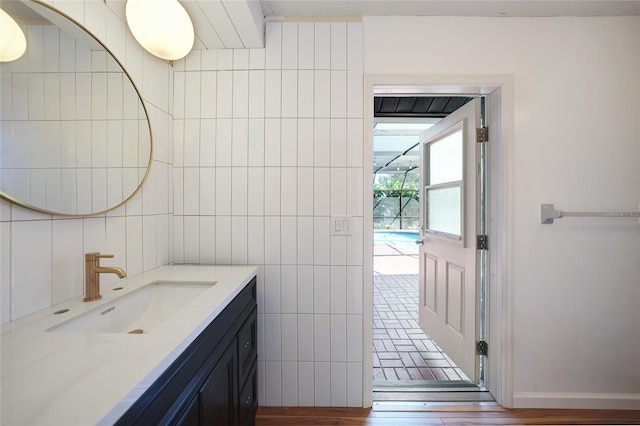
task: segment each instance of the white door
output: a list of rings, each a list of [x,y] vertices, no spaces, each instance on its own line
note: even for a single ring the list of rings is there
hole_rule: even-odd
[[[479,364],[476,354],[476,343],[478,335],[477,317],[476,236],[477,223],[476,214],[478,189],[477,184],[477,156],[476,128],[480,128],[480,99],[474,99],[423,133],[420,138],[422,165],[420,198],[421,202],[420,257],[420,287],[419,322],[421,327],[446,353],[471,380],[478,384]]]

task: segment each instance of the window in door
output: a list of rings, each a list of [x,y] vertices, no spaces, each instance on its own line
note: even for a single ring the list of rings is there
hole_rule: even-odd
[[[425,189],[425,232],[437,234],[453,241],[462,241],[463,237],[464,210],[463,201],[463,167],[464,163],[463,146],[463,122],[460,122],[446,133],[426,145],[425,160],[426,164]]]

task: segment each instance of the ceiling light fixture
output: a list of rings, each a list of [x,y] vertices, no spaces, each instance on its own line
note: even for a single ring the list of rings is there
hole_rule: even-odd
[[[22,30],[16,21],[7,13],[0,8],[0,62],[9,62],[19,59],[26,52],[26,39]]]
[[[193,24],[186,10],[177,0],[127,0],[126,9],[126,17],[128,25],[135,38],[142,47],[159,58],[172,61],[185,57],[193,47],[195,37]]]

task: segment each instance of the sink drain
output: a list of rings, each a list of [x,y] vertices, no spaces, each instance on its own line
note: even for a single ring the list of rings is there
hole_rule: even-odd
[[[135,329],[130,331],[126,334],[142,334],[144,333],[143,329]]]

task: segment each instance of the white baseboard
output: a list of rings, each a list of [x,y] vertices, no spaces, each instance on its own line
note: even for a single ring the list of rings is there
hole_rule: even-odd
[[[613,394],[591,393],[514,393],[513,400],[513,408],[525,408],[590,409],[613,409],[640,410],[640,394]]]

